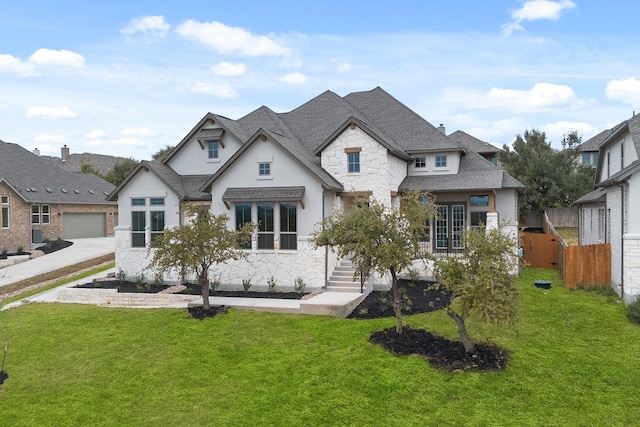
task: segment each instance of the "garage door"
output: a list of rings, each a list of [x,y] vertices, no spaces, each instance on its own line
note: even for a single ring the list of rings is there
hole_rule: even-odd
[[[104,213],[63,213],[63,238],[67,239],[97,237],[106,237],[106,222]]]

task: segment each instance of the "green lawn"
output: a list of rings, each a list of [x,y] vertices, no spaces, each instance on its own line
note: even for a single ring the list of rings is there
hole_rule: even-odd
[[[369,321],[235,311],[203,321],[189,319],[184,310],[118,309],[68,305],[33,304],[0,312],[0,346],[9,345],[6,368],[10,378],[0,387],[0,425],[5,426],[372,426],[619,426],[640,425],[640,327],[625,319],[623,307],[615,298],[590,291],[568,291],[562,288],[557,271],[527,268],[521,279],[517,324],[504,330],[469,321],[470,334],[482,340],[488,337],[511,352],[512,359],[506,372],[439,372],[419,357],[395,357],[366,341],[371,332],[394,325],[393,318]],[[408,316],[405,323],[455,337],[455,325],[443,312]],[[535,279],[553,280],[552,290],[541,290],[531,285]]]

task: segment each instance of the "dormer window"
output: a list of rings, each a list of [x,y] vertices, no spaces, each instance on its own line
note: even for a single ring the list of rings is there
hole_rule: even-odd
[[[259,176],[264,177],[270,176],[271,175],[270,164],[271,163],[259,163]]]
[[[210,141],[206,144],[208,144],[208,158],[211,159],[218,159],[219,157],[219,142],[217,141]]]
[[[436,155],[435,160],[435,167],[438,168],[446,168],[447,166],[447,156],[445,155]]]
[[[426,156],[418,156],[416,157],[415,158],[415,168],[426,168]]]

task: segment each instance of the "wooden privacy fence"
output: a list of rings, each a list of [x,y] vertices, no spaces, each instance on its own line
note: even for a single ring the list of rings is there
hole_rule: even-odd
[[[551,234],[525,233],[521,233],[521,242],[524,253],[524,258],[527,263],[533,267],[548,268],[559,269],[559,241],[558,236]]]
[[[611,247],[608,243],[604,244],[577,246],[569,246],[564,249],[564,260],[563,273],[565,285],[568,288],[575,289],[579,287],[588,287],[605,288],[610,286],[611,282],[611,267],[610,265]]]

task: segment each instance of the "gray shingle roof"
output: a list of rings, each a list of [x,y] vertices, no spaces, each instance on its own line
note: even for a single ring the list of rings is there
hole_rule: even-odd
[[[460,130],[458,130],[449,135],[449,139],[450,138],[459,143],[467,150],[482,154],[498,153],[500,149],[489,143],[483,141],[468,134]]]
[[[51,156],[40,156],[44,159],[49,161],[53,165],[70,172],[79,172],[82,164],[91,164],[99,173],[103,175],[109,172],[117,162],[125,160],[125,158],[121,157],[89,153],[73,153],[65,160],[60,159],[62,158]]]
[[[611,135],[613,129],[608,129],[603,131],[584,142],[577,147],[580,152],[598,151],[600,145],[607,137]]]
[[[399,191],[408,191],[418,189],[436,193],[440,192],[463,191],[495,190],[509,188],[520,190],[524,190],[524,185],[509,175],[503,170],[489,162],[477,153],[473,152],[469,152],[461,157],[460,165],[458,174],[444,175],[409,176],[403,181],[399,187]]]
[[[598,188],[583,196],[573,202],[573,205],[582,205],[580,204],[599,202],[603,203],[606,199],[606,192],[607,192],[606,188]]]
[[[294,187],[269,187],[233,188],[228,188],[222,196],[222,201],[301,201],[305,191],[305,187],[301,186],[296,186]]]
[[[138,167],[147,167],[157,175],[181,200],[211,200],[210,194],[200,191],[200,188],[211,175],[179,175],[170,167],[160,162],[152,161],[143,161]],[[135,172],[130,175],[135,175]]]
[[[103,204],[110,204],[105,197],[115,188],[112,184],[92,174],[85,174],[77,172],[69,172],[52,165],[48,160],[44,159],[16,144],[0,141],[0,180],[6,181],[26,202],[43,203]]]

